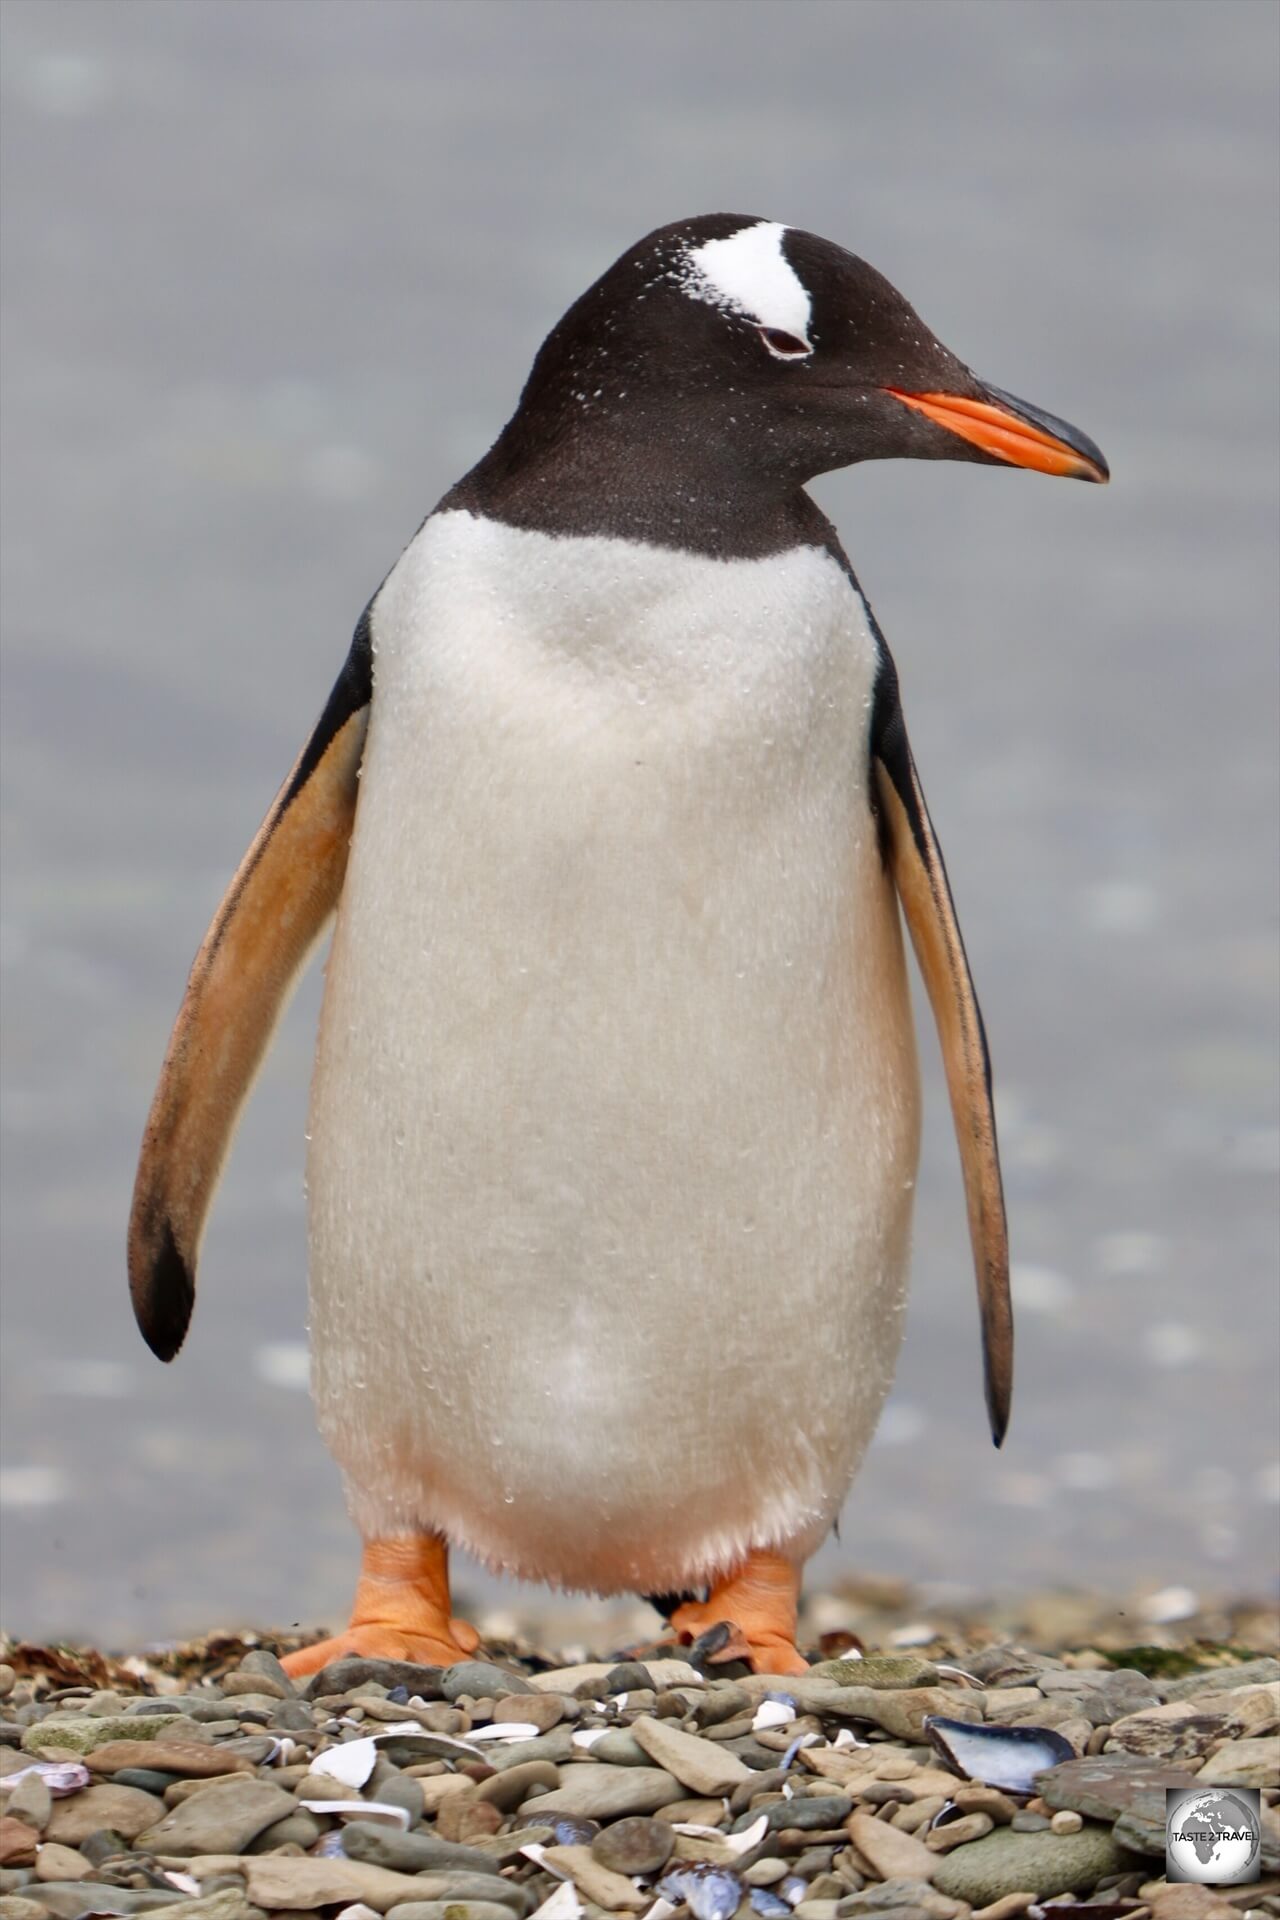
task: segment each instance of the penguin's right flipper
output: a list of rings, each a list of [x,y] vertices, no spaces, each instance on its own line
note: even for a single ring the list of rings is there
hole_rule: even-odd
[[[321,718],[241,863],[197,953],[164,1061],[143,1139],[129,1223],[128,1266],[134,1313],[148,1346],[163,1360],[171,1360],[183,1343],[194,1303],[196,1265],[204,1224],[245,1098],[303,963],[336,907],[345,875],[372,689],[372,652],[367,609]]]

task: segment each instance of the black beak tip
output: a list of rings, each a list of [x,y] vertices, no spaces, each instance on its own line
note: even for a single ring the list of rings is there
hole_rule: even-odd
[[[1098,445],[1080,429],[1042,409],[989,383],[983,382],[983,387],[990,398],[1057,440],[1080,457],[1084,464],[1070,476],[1094,484],[1107,484],[1111,478],[1109,464]]]

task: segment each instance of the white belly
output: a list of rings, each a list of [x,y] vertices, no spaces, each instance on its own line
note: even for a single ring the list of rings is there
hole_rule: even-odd
[[[876,654],[859,602],[836,563],[816,549],[729,564],[605,539],[562,541],[450,512],[429,520],[390,578],[374,609],[375,691],[353,848],[328,973],[313,1094],[309,1169],[314,1389],[323,1433],[346,1473],[356,1520],[367,1535],[431,1526],[503,1570],[598,1591],[668,1589],[724,1567],[751,1544],[811,1550],[830,1525],[877,1420],[900,1343],[918,1129],[917,1073],[898,918],[867,802],[866,741]]]

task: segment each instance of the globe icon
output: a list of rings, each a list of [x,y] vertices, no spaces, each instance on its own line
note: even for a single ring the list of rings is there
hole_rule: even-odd
[[[1261,1826],[1255,1796],[1230,1789],[1199,1790],[1169,1790],[1167,1797],[1167,1858],[1169,1878],[1202,1884],[1219,1885],[1237,1884],[1257,1878],[1260,1864]]]

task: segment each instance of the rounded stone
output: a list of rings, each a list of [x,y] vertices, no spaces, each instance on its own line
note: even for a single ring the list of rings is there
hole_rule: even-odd
[[[1107,1829],[1092,1825],[1075,1834],[1063,1835],[1048,1832],[1024,1833],[1005,1826],[943,1858],[932,1883],[941,1892],[978,1906],[988,1905],[1015,1891],[1031,1892],[1041,1899],[1060,1893],[1090,1893],[1104,1876],[1122,1871],[1126,1857]]]
[[[477,1700],[486,1696],[494,1699],[534,1691],[520,1675],[486,1661],[462,1661],[446,1669],[441,1680],[441,1692],[451,1704],[465,1694]]]
[[[618,1820],[600,1832],[591,1842],[591,1854],[599,1864],[624,1876],[658,1872],[666,1863],[674,1850],[675,1836],[670,1825],[651,1818],[630,1816]]]

